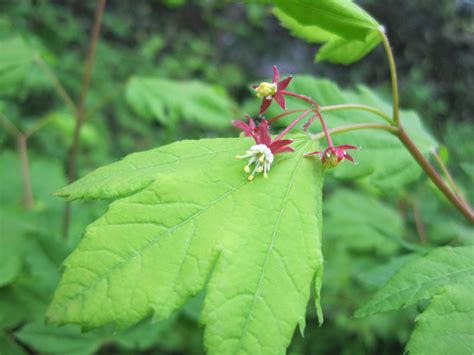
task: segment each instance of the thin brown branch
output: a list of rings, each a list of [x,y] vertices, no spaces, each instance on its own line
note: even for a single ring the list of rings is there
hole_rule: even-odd
[[[459,188],[455,182],[445,163],[443,161],[435,149],[434,149],[430,151],[438,164],[440,168],[446,177],[446,178],[451,186],[452,189],[457,196],[462,199],[464,197]]]
[[[425,226],[422,220],[421,214],[417,203],[413,201],[413,209],[417,233],[422,244],[427,244],[428,240],[426,231]]]
[[[72,140],[67,169],[67,177],[69,182],[74,181],[77,177],[77,158],[80,147],[80,133],[85,117],[85,102],[90,84],[91,80],[96,48],[100,33],[102,19],[105,7],[106,0],[99,0],[96,7],[92,33],[91,31],[90,43],[87,55],[82,85],[78,101],[76,115],[76,122]],[[69,231],[70,219],[70,207],[69,202],[66,202],[64,214],[64,219],[63,234],[66,239]]]
[[[0,112],[0,121],[7,131],[14,137],[16,137],[21,134],[21,131],[7,118],[4,114]]]
[[[70,96],[66,90],[62,85],[57,77],[45,61],[38,55],[34,58],[36,62],[43,71],[48,78],[52,84],[59,97],[63,100],[65,105],[68,107],[71,112],[75,114],[77,110],[76,106]]]
[[[456,195],[445,183],[439,174],[423,155],[416,146],[407,134],[401,125],[397,134],[398,137],[418,163],[433,182],[443,193],[446,197],[463,215],[469,223],[474,224],[474,214],[468,203]]]

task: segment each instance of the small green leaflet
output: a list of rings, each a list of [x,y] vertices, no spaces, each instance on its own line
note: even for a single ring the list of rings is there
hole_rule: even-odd
[[[368,54],[381,42],[382,38],[379,32],[379,25],[369,31],[365,38],[361,39],[350,39],[342,37],[328,30],[322,28],[315,24],[311,25],[303,25],[278,8],[274,8],[273,13],[279,20],[282,26],[290,30],[292,35],[303,39],[310,43],[325,43],[319,50],[315,58],[316,61],[328,61],[337,64],[351,64],[363,58]]]
[[[145,119],[155,119],[165,125],[174,125],[180,120],[185,120],[191,123],[195,123],[202,126],[223,128],[228,127],[229,121],[233,118],[232,113],[232,103],[223,90],[203,83],[198,81],[191,81],[181,82],[158,78],[132,77],[127,85],[126,92],[126,98],[128,103],[137,114]]]
[[[242,168],[246,163],[233,157],[246,151],[253,141],[247,138],[209,139],[179,142],[146,152],[133,154],[120,162],[101,168],[75,183],[60,190],[58,194],[72,199],[103,198],[116,198],[104,215],[88,227],[78,247],[65,261],[65,271],[48,312],[49,321],[59,324],[76,323],[87,329],[113,323],[119,328],[129,326],[152,314],[156,320],[166,318],[202,289],[207,288],[202,318],[206,326],[205,343],[211,354],[234,353],[284,353],[298,323],[303,327],[311,287],[315,284],[318,307],[322,272],[321,235],[321,192],[323,176],[320,164],[302,156],[318,147],[305,136],[296,136],[293,145],[298,151],[294,153],[277,155],[267,180],[260,176],[250,183]]]
[[[414,305],[423,300],[432,300],[427,308],[417,317],[415,329],[407,346],[407,350],[414,354],[450,353],[455,354],[472,353],[474,349],[474,324],[473,320],[474,308],[472,297],[474,290],[474,246],[456,247],[447,247],[437,248],[425,256],[419,258],[403,266],[373,298],[363,307],[356,312],[357,318]]]

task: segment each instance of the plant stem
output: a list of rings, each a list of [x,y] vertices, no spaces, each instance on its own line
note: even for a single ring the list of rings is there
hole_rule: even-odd
[[[302,95],[289,91],[283,90],[281,93],[284,95],[292,96],[300,99],[311,104],[311,105],[319,108],[320,105],[315,101],[309,97],[304,95]]]
[[[355,124],[342,126],[327,130],[329,134],[338,134],[351,131],[370,129],[376,129],[385,130],[393,134],[396,134],[398,130],[395,127],[384,124],[372,123],[363,123],[359,124]],[[318,140],[325,137],[325,133],[321,132],[312,136],[313,140]]]
[[[75,180],[77,176],[76,165],[77,158],[80,147],[80,132],[85,116],[85,101],[90,84],[95,56],[95,52],[100,32],[102,18],[104,11],[106,0],[98,0],[95,12],[93,27],[91,35],[89,49],[88,49],[82,85],[78,101],[76,113],[76,122],[69,156],[69,160],[67,168],[67,176],[69,183]],[[64,219],[63,234],[66,239],[68,235],[70,222],[70,203],[66,201],[64,213]]]
[[[396,125],[400,125],[399,108],[399,104],[398,85],[396,68],[394,59],[392,51],[387,37],[384,30],[380,29],[379,32],[382,38],[383,43],[388,61],[390,73],[392,87],[393,107],[393,121]]]
[[[319,119],[323,129],[324,135],[326,138],[328,145],[329,148],[333,147],[333,143],[326,125],[322,116],[320,112],[318,111],[315,112]]]
[[[307,111],[309,109],[295,109],[293,110],[289,110],[282,113],[269,119],[268,118],[268,123],[270,124],[285,116],[295,113]]]
[[[0,116],[2,124],[9,133],[14,137],[15,137],[21,134],[21,131],[7,118],[4,114],[0,112]]]
[[[57,93],[62,99],[71,112],[75,114],[77,110],[75,105],[73,101],[70,96],[60,82],[57,77],[44,60],[38,55],[34,57],[37,64],[38,64],[53,85]]]
[[[463,198],[463,195],[454,180],[447,167],[441,158],[438,154],[434,148],[431,152],[436,161],[446,177],[448,181],[451,186],[451,189],[456,193],[459,198]]]
[[[19,156],[21,168],[22,181],[23,189],[23,205],[28,211],[34,207],[34,200],[33,196],[31,180],[29,166],[28,152],[27,143],[27,137],[21,133],[16,136],[17,144],[17,148]]]
[[[308,109],[309,110],[306,110],[299,116],[288,126],[275,138],[275,141],[279,140],[289,131],[300,121],[305,117],[312,111]]]
[[[420,211],[416,202],[413,202],[413,209],[416,227],[419,238],[422,244],[427,244],[428,241],[425,227],[423,223]]]
[[[365,105],[357,104],[341,104],[339,105],[335,105],[321,106],[320,108],[320,112],[327,112],[341,110],[346,110],[351,109],[362,110],[370,112],[375,114],[381,117],[386,121],[391,124],[393,124],[393,120],[386,114],[377,108]]]
[[[468,204],[454,193],[449,188],[437,172],[419,150],[402,127],[400,127],[397,134],[398,137],[433,182],[443,193],[454,206],[462,213],[469,223],[474,224],[474,214]]]

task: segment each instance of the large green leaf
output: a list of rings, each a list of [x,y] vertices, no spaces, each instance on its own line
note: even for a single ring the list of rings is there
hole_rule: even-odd
[[[360,147],[361,149],[352,153],[357,162],[356,167],[347,161],[332,170],[336,177],[344,179],[356,179],[372,188],[378,188],[384,191],[397,190],[403,185],[414,181],[421,175],[421,170],[414,159],[396,137],[384,131],[366,130],[362,131],[354,131],[332,136],[335,144],[352,144]],[[391,106],[369,89],[363,86],[358,87],[358,91],[343,90],[339,88],[332,82],[307,76],[299,76],[294,78],[290,85],[289,90],[310,96],[322,105],[332,105],[352,103],[370,105],[380,109],[390,116]],[[401,118],[406,130],[423,154],[427,155],[437,144],[430,134],[425,130],[418,115],[414,111],[401,110]],[[327,126],[331,128],[360,123],[384,123],[383,119],[370,112],[359,110],[342,110],[323,113]],[[288,96],[287,100],[288,110],[304,107],[306,103]],[[280,112],[276,105],[271,105],[268,117]],[[312,126],[312,130],[321,131],[320,125],[317,120]],[[286,124],[293,118],[290,117],[286,120],[276,121]]]
[[[165,79],[140,77],[134,77],[127,83],[126,94],[126,99],[129,104],[136,113],[146,119],[154,118],[165,125],[175,125],[178,120],[185,120],[189,122],[209,127],[219,128],[228,127],[229,123],[232,118],[232,104],[229,98],[219,89],[197,81],[192,81],[182,82]]]
[[[381,42],[382,38],[379,32],[378,25],[369,31],[365,37],[357,39],[342,37],[328,29],[324,29],[317,25],[317,21],[311,25],[303,25],[280,9],[276,7],[273,11],[274,15],[278,18],[283,27],[289,29],[294,36],[301,38],[310,43],[325,43],[318,52],[315,58],[318,62],[326,60],[338,64],[351,64],[361,59],[367,55]]]
[[[343,38],[350,39],[364,40],[370,31],[380,25],[374,19],[361,8],[350,0],[294,0],[290,1],[286,0],[273,0],[276,5],[290,16],[303,25],[318,26],[324,30],[335,34]]]
[[[474,325],[472,318],[474,311],[472,296],[474,289],[474,246],[458,247],[445,247],[436,249],[425,256],[410,262],[400,269],[376,295],[364,306],[355,313],[360,317],[410,306],[424,300],[431,300],[430,304],[417,318],[416,326],[407,347],[410,352],[416,354],[450,353],[455,354],[470,353],[474,352]]]
[[[234,159],[235,155],[246,151],[253,141],[245,138],[184,141],[147,152],[134,154],[120,162],[100,169],[74,184],[61,190],[59,194],[72,198],[115,198],[125,196],[112,203],[104,216],[89,226],[79,246],[65,262],[66,269],[48,313],[49,320],[58,323],[77,323],[86,328],[98,327],[113,322],[120,328],[135,323],[150,314],[159,320],[167,317],[207,285],[203,316],[206,325],[205,343],[211,353],[283,353],[290,341],[297,323],[304,327],[305,312],[313,282],[320,287],[322,266],[321,243],[321,198],[322,170],[319,164],[303,157],[304,153],[316,149],[314,142],[300,136],[293,144],[297,153],[277,155],[268,179],[259,176],[252,182],[247,181],[242,162]]]

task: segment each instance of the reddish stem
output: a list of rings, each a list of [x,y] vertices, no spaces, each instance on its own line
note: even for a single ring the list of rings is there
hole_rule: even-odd
[[[298,94],[290,91],[284,90],[280,92],[283,93],[281,94],[298,98],[302,100],[311,104],[311,105],[319,108],[320,106],[316,101],[307,96]]]
[[[273,117],[267,120],[270,125],[273,121],[274,122],[283,117],[294,113],[306,111],[308,109],[293,109],[295,110],[290,110],[283,112],[283,113]]]
[[[275,138],[275,141],[277,141],[281,139],[287,132],[291,130],[294,126],[311,112],[311,110],[306,110],[299,116],[288,126]]]
[[[321,114],[319,111],[315,111],[315,112],[319,119],[321,123],[328,145],[329,148],[333,147],[333,143],[329,133],[327,127]]]

